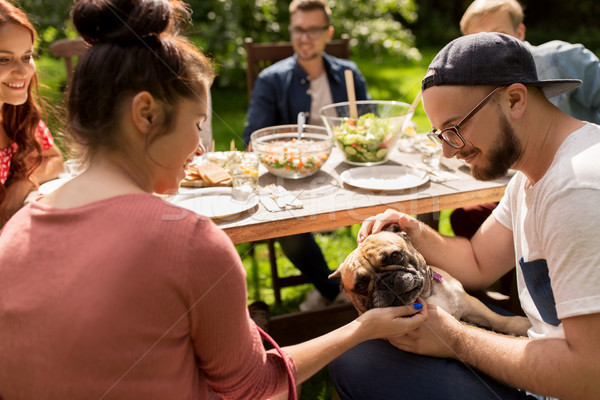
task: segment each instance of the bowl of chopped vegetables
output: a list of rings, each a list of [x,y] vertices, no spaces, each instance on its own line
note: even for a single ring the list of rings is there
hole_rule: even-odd
[[[386,162],[390,153],[394,148],[397,140],[401,133],[404,120],[408,115],[410,104],[394,101],[384,101],[366,100],[364,101],[356,101],[356,115],[351,115],[350,103],[346,102],[331,104],[320,109],[320,114],[337,145],[342,150],[346,162],[353,165],[368,166],[381,164]]]
[[[307,177],[316,173],[328,159],[333,146],[333,140],[326,128],[304,124],[299,132],[298,125],[284,125],[268,127],[252,132],[251,141],[252,150],[257,153],[261,162],[270,173],[284,178],[297,179]]]

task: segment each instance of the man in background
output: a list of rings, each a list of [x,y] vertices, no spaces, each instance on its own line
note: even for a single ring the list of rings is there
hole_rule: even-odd
[[[287,124],[296,124],[298,113],[303,112],[308,114],[307,123],[314,125],[323,125],[319,112],[320,107],[333,103],[347,101],[347,91],[345,82],[344,71],[349,68],[353,74],[357,101],[369,99],[366,81],[354,62],[330,56],[324,52],[325,46],[333,37],[334,29],[331,23],[331,11],[324,0],[293,0],[290,5],[290,35],[295,54],[268,67],[259,74],[252,92],[243,137],[245,144],[249,145],[251,133],[264,127]],[[312,233],[307,233],[277,238],[286,257],[315,285],[316,289],[308,293],[306,300],[299,306],[301,311],[315,310],[340,301],[345,301],[345,297],[339,292],[339,282],[327,279],[331,271]]]

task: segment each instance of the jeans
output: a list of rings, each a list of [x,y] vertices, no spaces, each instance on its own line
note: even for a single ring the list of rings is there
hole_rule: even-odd
[[[281,237],[277,239],[285,256],[304,274],[321,294],[329,300],[333,300],[340,293],[339,286],[339,280],[329,280],[328,277],[333,271],[330,270],[322,252],[315,239],[312,233],[305,233],[296,235]]]
[[[371,340],[352,348],[329,364],[329,371],[337,391],[341,399],[367,399],[380,400],[384,399],[429,400],[479,400],[486,399],[509,400],[517,399],[526,400],[537,399],[522,391],[500,383],[480,372],[456,360],[427,357],[401,351],[384,340]]]

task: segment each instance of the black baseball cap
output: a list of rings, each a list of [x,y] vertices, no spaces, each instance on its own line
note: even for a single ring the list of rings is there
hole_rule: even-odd
[[[429,75],[422,80],[422,91],[432,86],[446,85],[465,86],[497,86],[521,83],[527,86],[535,86],[540,88],[547,98],[554,97],[578,87],[583,81],[576,79],[562,79],[538,80],[534,59],[530,52],[520,40],[506,34],[484,32],[460,37],[447,44],[436,56],[429,66]]]

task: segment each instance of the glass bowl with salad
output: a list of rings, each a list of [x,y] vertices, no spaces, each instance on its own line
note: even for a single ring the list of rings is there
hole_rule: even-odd
[[[333,146],[333,140],[326,128],[312,125],[305,124],[299,132],[298,125],[282,125],[263,128],[252,133],[251,138],[252,151],[258,154],[260,162],[265,166],[270,173],[284,178],[297,179],[310,176],[318,172],[329,157]]]
[[[410,105],[402,102],[390,101],[365,100],[356,102],[356,117],[351,117],[349,102],[336,103],[320,108],[320,114],[337,145],[343,153],[346,162],[353,165],[366,166],[378,165],[386,162],[390,153],[395,147],[396,142],[401,133],[403,123],[409,111]]]

